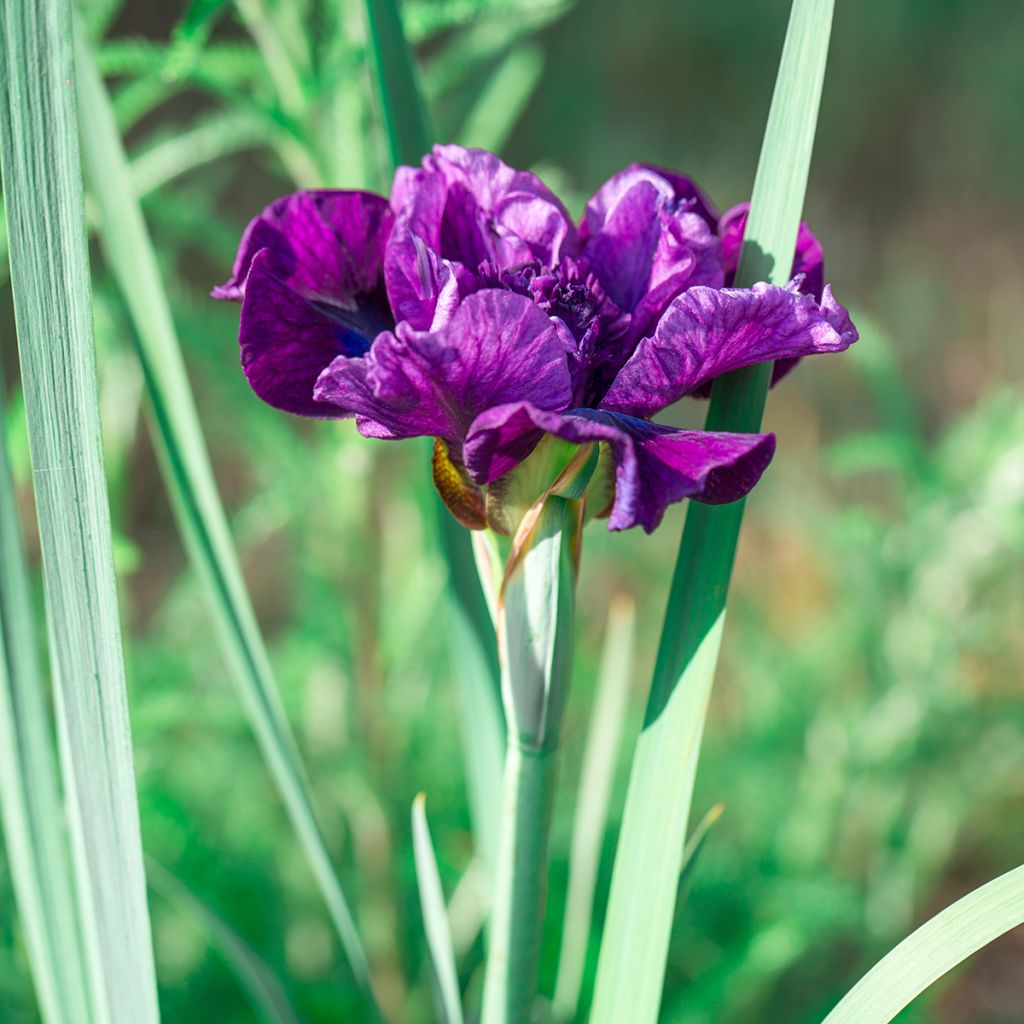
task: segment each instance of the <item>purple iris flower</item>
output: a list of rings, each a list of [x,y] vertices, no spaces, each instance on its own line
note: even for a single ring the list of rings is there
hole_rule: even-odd
[[[231,279],[213,295],[242,301],[240,337],[243,367],[255,392],[274,406],[303,415],[354,419],[362,435],[379,438],[436,437],[441,443],[434,476],[451,509],[469,526],[486,524],[482,489],[516,468],[548,433],[576,445],[599,443],[614,463],[614,495],[608,511],[610,529],[656,528],[669,504],[687,498],[714,503],[734,501],[749,492],[773,457],[775,436],[679,430],[652,422],[651,417],[683,396],[701,393],[721,373],[771,359],[784,371],[802,356],[845,349],[858,337],[847,313],[823,282],[821,245],[802,225],[791,285],[731,288],[747,212],[739,206],[720,219],[710,201],[688,177],[635,164],[600,186],[576,225],[560,201],[535,175],[512,169],[486,151],[438,145],[417,168],[399,168],[390,200],[362,192],[304,192],[279,200],[248,226]]]

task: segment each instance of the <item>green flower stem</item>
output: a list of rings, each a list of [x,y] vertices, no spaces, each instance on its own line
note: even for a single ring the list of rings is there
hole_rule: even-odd
[[[492,918],[483,1009],[483,1024],[520,1024],[529,1021],[537,982],[541,932],[546,901],[546,874],[552,805],[557,772],[557,749],[528,748],[514,741],[506,748],[504,798]]]
[[[546,900],[546,883],[551,814],[562,720],[571,673],[580,514],[580,502],[549,495],[535,518],[516,535],[498,602],[502,687],[508,738],[504,775],[504,792],[483,1004],[483,1024],[527,1024],[536,991],[541,934]]]

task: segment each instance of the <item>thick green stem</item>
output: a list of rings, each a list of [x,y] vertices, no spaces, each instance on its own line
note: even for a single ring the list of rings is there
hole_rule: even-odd
[[[498,606],[503,698],[506,712],[508,741],[504,775],[504,794],[483,1006],[483,1024],[528,1024],[536,991],[542,925],[546,901],[546,883],[551,814],[562,718],[571,674],[575,600],[575,580],[581,511],[577,501],[551,496],[546,499],[536,521],[515,539]]]
[[[548,851],[552,805],[557,769],[557,750],[525,748],[514,742],[508,747],[505,765],[503,819],[495,885],[495,899],[492,909],[488,963],[482,1016],[486,1024],[527,1024],[537,986],[541,931],[546,901]]]

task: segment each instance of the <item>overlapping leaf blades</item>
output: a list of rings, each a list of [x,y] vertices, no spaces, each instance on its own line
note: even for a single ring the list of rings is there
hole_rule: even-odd
[[[21,540],[13,481],[5,447],[3,406],[0,401],[0,809],[3,813],[3,832],[42,1015],[47,1024],[62,1024],[77,1015],[87,1024],[92,1018],[67,838],[64,830],[50,719],[45,706],[42,673],[36,649],[28,576]]]
[[[104,249],[132,317],[153,414],[154,432],[166,481],[180,528],[194,566],[207,590],[226,659],[232,669],[255,734],[322,893],[355,976],[372,1007],[374,1003],[366,957],[347,902],[316,819],[311,792],[288,721],[283,710],[264,645],[241,574],[207,454],[168,303],[138,202],[132,197],[132,181],[107,97],[83,37],[79,35],[77,67],[84,156],[98,210]]]
[[[4,66],[0,78],[0,141],[22,379],[34,477],[62,766],[87,961],[91,1009],[96,1021],[118,1024],[156,1024],[158,1010],[133,769],[108,505],[100,441],[89,276],[74,95],[70,5],[64,0],[4,1],[0,8]]]

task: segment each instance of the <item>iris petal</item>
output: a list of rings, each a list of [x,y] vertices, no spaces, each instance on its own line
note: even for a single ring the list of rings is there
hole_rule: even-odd
[[[563,255],[572,255],[576,247],[576,230],[562,202],[533,174],[511,168],[493,154],[481,149],[437,145],[423,160],[420,168],[401,167],[396,174],[390,200],[399,222],[445,258],[474,272],[482,262],[492,263],[500,270],[534,259],[544,266],[554,266]]]
[[[386,199],[373,193],[355,191],[323,190],[298,192],[278,199],[249,224],[241,240],[231,278],[212,292],[215,299],[240,301],[253,259],[258,252],[269,251],[267,267],[286,284],[306,298],[342,306],[350,305],[357,296],[380,295],[384,248],[391,230],[392,216]]]
[[[712,209],[690,180],[674,175],[675,181],[653,168],[634,165],[607,180],[587,203],[580,232],[583,243],[583,256],[619,309],[634,314],[634,331],[651,324],[682,289],[696,285],[722,286],[724,279],[719,241],[708,220]]]
[[[639,525],[651,533],[660,522],[667,507],[686,498],[713,504],[725,503],[741,499],[755,485],[774,454],[775,436],[680,430],[623,415],[597,410],[577,409],[564,412],[543,411],[524,401],[488,410],[473,423],[465,447],[465,462],[471,476],[481,484],[493,481],[514,467],[546,432],[572,443],[605,442],[610,446],[615,464],[615,494],[609,518],[609,530],[620,530]]]
[[[553,322],[529,299],[506,291],[483,290],[465,299],[446,326],[435,332],[417,332],[405,324],[378,336],[366,357],[356,359],[338,358],[323,372],[314,390],[318,401],[357,416],[357,427],[367,436],[386,438],[437,436],[449,443],[453,459],[461,458],[462,443],[471,421],[486,409],[519,399],[528,399],[545,408],[565,407],[572,395],[564,340]]]
[[[600,407],[635,416],[650,416],[719,375],[754,363],[844,350],[858,338],[846,309],[835,300],[826,285],[820,306],[812,296],[799,294],[790,289],[760,283],[751,289],[691,288],[673,301],[651,337],[642,340],[605,395]]]
[[[823,249],[819,241],[805,222],[800,222],[795,252],[790,277],[799,279],[799,291],[812,295],[820,302],[822,298],[824,283]],[[721,242],[726,274],[726,285],[732,285],[738,265],[750,204],[746,202],[733,207],[722,216],[717,229]],[[771,382],[773,386],[794,368],[800,360],[796,357],[778,360],[774,365]],[[695,392],[702,397],[709,397],[710,383]]]
[[[258,396],[272,406],[294,414],[319,418],[331,418],[344,414],[314,401],[313,388],[320,373],[339,355],[345,358],[359,356],[368,349],[374,336],[385,326],[375,308],[339,309],[328,304],[308,301],[272,272],[274,257],[270,250],[262,250],[252,259],[242,304],[239,336],[242,366],[251,386]]]

